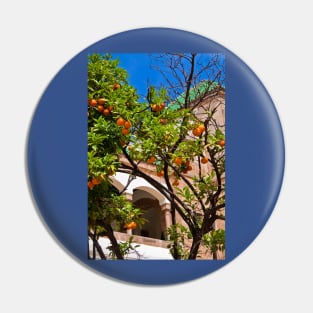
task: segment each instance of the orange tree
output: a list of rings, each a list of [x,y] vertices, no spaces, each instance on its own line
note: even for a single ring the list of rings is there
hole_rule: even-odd
[[[106,235],[110,240],[111,244],[109,248],[113,258],[122,259],[132,246],[118,243],[114,235],[114,230],[118,230],[130,224],[141,226],[144,222],[141,210],[133,206],[125,197],[122,191],[118,191],[112,184],[109,177],[115,174],[120,165],[119,158],[130,139],[130,128],[136,117],[133,113],[142,109],[140,104],[134,88],[127,84],[127,72],[117,67],[118,62],[107,55],[102,56],[96,54],[89,56],[88,63],[88,175],[88,234],[93,243],[93,255],[89,258],[95,258],[95,249],[103,260],[106,257],[98,241],[99,235]]]
[[[129,174],[130,179],[138,176],[143,178],[167,198],[171,207],[172,224],[167,231],[167,238],[171,243],[169,247],[174,259],[197,259],[201,247],[208,248],[216,259],[218,251],[224,251],[225,243],[224,229],[215,229],[215,220],[225,220],[224,210],[225,206],[225,139],[224,126],[215,117],[218,107],[202,106],[207,97],[224,90],[216,81],[220,74],[218,70],[213,81],[207,76],[206,81],[200,83],[206,73],[221,65],[215,60],[196,66],[196,54],[176,54],[161,57],[169,62],[170,76],[165,77],[168,84],[167,89],[150,86],[145,103],[139,103],[135,90],[127,82],[127,73],[118,66],[118,61],[112,59],[108,56],[93,55],[89,57],[88,70],[88,93],[89,97],[88,122],[88,139],[89,235],[94,242],[94,246],[101,252],[97,239],[98,234],[106,234],[111,242],[111,249],[115,257],[122,258],[132,248],[131,243],[121,248],[114,237],[113,229],[133,220],[139,227],[144,223],[141,210],[135,207],[123,197],[123,191],[119,192],[112,186],[109,177],[118,171]],[[155,166],[156,175],[164,178],[164,183],[145,172],[140,163],[147,162]],[[176,220],[177,213],[185,223],[180,225]]]

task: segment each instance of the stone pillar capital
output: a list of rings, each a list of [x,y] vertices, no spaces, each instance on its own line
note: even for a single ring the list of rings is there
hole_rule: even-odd
[[[132,202],[133,198],[133,194],[128,192],[127,192],[123,194],[126,198],[127,200]]]
[[[162,212],[170,211],[170,203],[165,203],[161,205],[160,206]]]

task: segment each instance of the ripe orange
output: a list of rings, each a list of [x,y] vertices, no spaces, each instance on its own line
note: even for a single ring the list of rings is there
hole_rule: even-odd
[[[208,158],[204,157],[201,159],[201,163],[204,164],[208,163]]]
[[[162,118],[159,120],[160,124],[165,125],[167,123],[167,119],[163,118]]]
[[[163,177],[164,175],[164,171],[162,170],[160,171],[158,171],[157,174],[158,177]]]
[[[104,106],[102,105],[98,105],[97,109],[100,113],[103,112],[104,108]]]
[[[178,186],[179,185],[179,181],[177,180],[176,179],[173,183],[173,186]]]
[[[102,105],[102,106],[106,103],[106,99],[104,98],[99,98],[97,101],[98,105]]]
[[[199,137],[202,133],[202,132],[200,128],[196,127],[197,128],[193,129],[193,132],[192,132],[194,136]]]
[[[124,126],[125,128],[129,129],[131,126],[131,122],[129,121],[125,121]]]
[[[181,157],[176,157],[174,161],[174,163],[178,166],[180,166],[182,163],[183,162]]]
[[[190,171],[192,170],[192,166],[190,165],[188,165],[187,170]]]
[[[129,129],[127,128],[123,128],[122,130],[122,134],[125,135],[129,134]]]
[[[125,120],[121,117],[119,117],[116,122],[117,125],[120,126],[124,126]]]
[[[110,113],[109,109],[105,108],[107,109],[104,109],[102,113],[103,113],[104,116],[109,116],[110,114]]]
[[[93,189],[94,185],[92,182],[93,181],[88,181],[88,187],[89,189]]]
[[[221,140],[217,143],[222,147],[226,146],[225,145],[225,141],[223,140]]]
[[[89,99],[89,101],[88,101],[90,106],[95,107],[97,105],[97,101],[94,99]]]
[[[161,111],[162,110],[165,108],[165,104],[163,103],[162,102],[159,106]]]
[[[123,226],[127,229],[135,229],[137,226],[137,224],[133,221],[129,223],[127,223]]]
[[[92,182],[93,185],[96,185],[100,184],[100,180],[97,178],[93,178],[91,182]]]
[[[152,111],[157,111],[157,105],[156,104],[152,104],[151,107]]]
[[[146,161],[150,164],[153,164],[156,160],[157,159],[153,156],[152,156]]]
[[[118,83],[115,83],[113,86],[113,90],[116,90],[120,88],[122,86]]]
[[[205,126],[202,124],[201,124],[197,127],[201,132],[202,134],[205,130]]]

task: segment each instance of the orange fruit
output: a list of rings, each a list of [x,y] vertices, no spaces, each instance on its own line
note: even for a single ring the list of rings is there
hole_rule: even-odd
[[[104,108],[104,106],[102,105],[98,105],[97,109],[100,113],[103,112]]]
[[[201,163],[204,164],[208,163],[208,158],[204,157],[201,159]]]
[[[93,185],[96,185],[100,184],[100,180],[97,178],[93,178],[91,182],[92,182]]]
[[[225,141],[223,140],[221,140],[217,143],[222,147],[226,146],[225,145]]]
[[[178,186],[179,185],[179,181],[177,180],[176,179],[173,183],[173,186]]]
[[[127,128],[123,128],[122,130],[122,134],[125,135],[129,134],[129,129]]]
[[[137,226],[137,224],[133,221],[129,223],[127,223],[123,226],[127,229],[135,229]]]
[[[98,105],[100,105],[104,106],[105,102],[106,104],[106,99],[104,98],[99,98],[97,101]]]
[[[163,118],[162,118],[159,120],[160,124],[165,125],[167,123],[167,119]]]
[[[93,107],[95,107],[97,105],[97,101],[94,99],[89,99],[89,105]]]
[[[156,160],[157,159],[153,156],[152,156],[146,161],[150,164],[153,164]]]
[[[156,104],[152,104],[151,107],[152,111],[157,111],[157,105]]]
[[[104,109],[102,113],[103,113],[104,116],[109,116],[110,114],[110,113],[109,109],[105,108],[107,109]]]
[[[193,132],[192,132],[194,136],[199,137],[202,133],[201,129],[197,127],[198,128],[193,129]]]
[[[131,122],[127,121],[125,121],[124,126],[125,128],[129,129],[131,126]]]
[[[188,165],[187,168],[188,171],[191,171],[192,170],[192,166],[190,165]]]
[[[158,177],[163,177],[164,175],[164,171],[162,170],[160,171],[158,171],[157,174]]]
[[[205,126],[202,124],[201,124],[197,127],[201,132],[202,134],[205,130]]]
[[[89,189],[93,189],[94,185],[92,182],[93,181],[88,181],[88,187]]]
[[[183,162],[181,157],[176,157],[174,161],[174,163],[178,166],[182,164],[182,162]]]
[[[117,125],[120,126],[124,126],[125,122],[125,120],[121,117],[119,117],[116,122]]]
[[[116,90],[120,88],[122,86],[118,83],[115,83],[113,86],[113,90]]]

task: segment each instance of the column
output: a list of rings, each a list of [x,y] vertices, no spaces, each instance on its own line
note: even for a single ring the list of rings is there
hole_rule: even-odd
[[[171,221],[170,205],[169,203],[165,203],[161,205],[160,204],[161,214],[161,227],[162,231],[164,231],[172,224]]]

